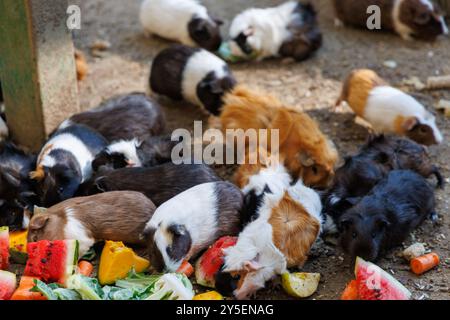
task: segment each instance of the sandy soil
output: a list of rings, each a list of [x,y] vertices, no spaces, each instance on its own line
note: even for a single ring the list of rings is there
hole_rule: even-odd
[[[301,107],[317,119],[324,132],[331,136],[343,156],[352,153],[365,139],[368,131],[354,123],[352,114],[348,112],[334,113],[331,108],[339,93],[341,80],[351,69],[359,67],[373,68],[394,85],[400,86],[403,80],[415,75],[425,82],[428,76],[440,74],[450,74],[450,40],[446,38],[432,44],[420,42],[407,42],[394,35],[335,27],[330,0],[314,0],[320,14],[320,24],[324,34],[324,45],[315,57],[303,63],[294,63],[278,60],[232,65],[233,72],[240,82],[250,86],[262,88],[280,97],[284,102]],[[165,40],[144,37],[138,18],[139,0],[78,0],[82,10],[82,30],[75,32],[75,45],[87,53],[90,67],[88,78],[80,85],[81,104],[86,109],[95,106],[103,100],[117,94],[147,90],[149,66],[152,59],[158,51],[170,44]],[[379,265],[390,272],[410,289],[415,299],[450,299],[450,257],[449,253],[450,225],[449,202],[450,185],[444,190],[437,190],[439,221],[434,225],[428,221],[406,241],[405,246],[417,241],[426,243],[428,248],[439,253],[442,261],[439,267],[419,277],[412,274],[404,260],[397,256],[401,248],[394,249],[388,256],[379,261]],[[322,278],[319,289],[312,299],[337,299],[346,284],[352,277],[352,272],[342,252],[334,246],[319,243],[313,250],[304,271],[321,272]],[[194,106],[162,100],[171,130],[179,127],[192,128],[194,120],[207,120],[207,116]],[[206,5],[217,15],[229,22],[235,14],[252,5],[261,6],[278,4],[283,1],[255,0],[205,0]],[[442,145],[429,150],[449,183],[450,169],[449,163],[450,149],[450,122],[440,114],[437,121],[447,139]],[[450,99],[450,91],[415,91],[411,88],[403,87],[431,108],[442,98]],[[256,298],[271,299],[289,299],[280,287],[279,282],[275,281],[258,294]],[[97,40],[105,40],[111,43],[111,48],[97,57],[89,53],[90,47]],[[397,68],[391,69],[382,65],[385,60],[397,61]],[[229,176],[230,170],[221,173]]]

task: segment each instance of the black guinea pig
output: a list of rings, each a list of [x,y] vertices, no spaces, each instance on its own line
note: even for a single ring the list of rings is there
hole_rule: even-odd
[[[185,100],[191,103],[202,107],[212,114],[218,115],[223,103],[222,99],[225,94],[233,89],[236,84],[236,81],[229,68],[225,62],[213,54],[205,50],[197,48],[193,48],[182,45],[174,45],[162,51],[154,58],[151,69],[150,80],[150,87],[153,92],[163,95],[176,100]]]
[[[73,124],[80,124],[85,125],[98,132],[110,142],[121,140],[130,140],[136,138],[143,138],[149,135],[155,136],[163,133],[166,127],[165,117],[159,104],[155,101],[143,93],[130,93],[132,94],[120,95],[107,100],[97,107],[87,111],[74,115],[60,125],[59,130],[67,127]]]
[[[377,5],[381,9],[380,26],[382,30],[394,31],[403,38],[408,40],[415,38],[431,41],[435,40],[437,36],[444,34],[448,34],[448,29],[442,14],[436,4],[429,0],[360,0],[356,1],[352,0],[334,0],[334,4],[337,17],[342,23],[352,26],[361,27],[367,29],[368,21],[370,16],[367,11],[370,5]]]
[[[94,171],[98,171],[100,167],[105,166],[111,169],[118,169],[126,167],[150,167],[162,164],[171,161],[172,150],[180,141],[172,141],[170,135],[165,136],[148,136],[141,140],[137,139],[127,140],[121,140],[110,144],[101,152],[97,155],[92,163],[92,167]]]
[[[387,177],[374,187],[370,193],[354,206],[345,212],[339,219],[338,226],[340,233],[339,241],[344,250],[352,257],[352,261],[358,256],[369,261],[375,261],[383,251],[400,244],[406,239],[410,232],[420,225],[426,218],[436,216],[434,190],[424,178],[413,171],[405,170],[392,170]]]
[[[102,192],[115,191],[136,191],[145,194],[157,206],[170,199],[182,192],[192,187],[203,183],[221,181],[211,168],[203,164],[188,164],[176,165],[171,162],[148,168],[125,168],[114,170],[107,170],[101,171],[93,178],[81,186],[78,192],[77,196],[86,196]]]

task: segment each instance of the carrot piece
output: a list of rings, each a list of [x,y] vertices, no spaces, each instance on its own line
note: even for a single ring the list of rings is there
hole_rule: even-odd
[[[182,273],[189,277],[194,273],[194,269],[192,265],[187,261],[185,259],[177,271],[175,272],[180,273]]]
[[[353,280],[348,283],[341,296],[341,300],[359,300],[359,298],[358,285],[356,280]]]
[[[39,292],[34,292],[30,291],[35,285],[34,280],[39,278],[34,277],[22,276],[18,287],[11,298],[11,300],[47,300],[47,298]]]
[[[414,273],[418,275],[422,274],[438,265],[440,261],[439,256],[435,253],[431,253],[418,257],[417,257],[411,260],[410,265],[411,269]]]
[[[85,276],[90,277],[93,271],[94,267],[90,262],[83,260],[78,263],[78,273]]]

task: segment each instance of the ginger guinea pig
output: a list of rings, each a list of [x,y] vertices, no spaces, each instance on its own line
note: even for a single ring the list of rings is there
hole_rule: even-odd
[[[345,100],[348,104],[357,115],[370,123],[374,131],[378,133],[394,133],[399,135],[406,136],[419,143],[426,145],[439,144],[443,141],[443,137],[436,124],[435,116],[424,108],[424,106],[411,96],[397,89],[390,86],[372,70],[364,69],[359,69],[351,72],[344,83],[341,95],[336,104],[338,105]]]
[[[163,50],[154,58],[151,69],[150,80],[150,86],[152,91],[176,100],[183,99],[195,105],[200,106],[209,112],[215,115],[219,115],[223,102],[221,98],[235,86],[236,81],[232,73],[225,62],[221,59],[213,54],[205,50],[197,48],[193,48],[182,45],[175,45]]]
[[[130,244],[145,245],[140,236],[147,222],[152,216],[156,208],[152,201],[139,192],[127,191],[114,191],[91,196],[69,199],[50,208],[44,212],[33,216],[29,224],[28,241],[33,242],[41,240],[53,240],[76,239],[80,244],[80,257],[97,241],[103,240],[122,241]]]
[[[140,20],[145,30],[148,34],[152,34],[190,46],[199,46],[211,51],[215,51],[220,47],[222,40],[220,31],[220,27],[224,22],[210,15],[206,7],[201,4],[196,0],[143,0],[140,10]]]
[[[369,17],[367,10],[370,5],[378,5],[381,10],[381,29],[395,32],[405,39],[409,40],[415,38],[431,41],[435,40],[437,36],[444,34],[448,34],[448,29],[443,16],[436,4],[429,0],[360,0],[356,1],[352,0],[334,0],[334,4],[337,17],[343,24],[367,29],[367,21]]]

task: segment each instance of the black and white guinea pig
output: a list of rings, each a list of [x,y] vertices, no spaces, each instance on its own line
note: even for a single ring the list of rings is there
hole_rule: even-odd
[[[162,164],[171,161],[171,155],[173,147],[179,143],[178,141],[172,141],[170,135],[165,136],[149,136],[142,140],[135,139],[129,140],[123,140],[111,143],[101,152],[97,155],[92,163],[92,167],[94,171],[98,171],[100,167],[105,166],[111,169],[117,169],[127,167],[150,167]]]
[[[228,66],[223,60],[211,53],[202,49],[189,47],[182,45],[174,45],[162,51],[154,58],[151,69],[150,80],[150,87],[152,91],[158,94],[164,95],[176,100],[183,99],[195,105],[201,106],[209,112],[215,115],[219,114],[223,103],[222,99],[225,94],[234,88],[236,81]]]
[[[143,138],[149,135],[153,136],[162,134],[166,127],[166,120],[160,105],[155,101],[143,93],[132,93],[114,97],[104,102],[99,106],[93,109],[74,115],[60,125],[58,129],[62,129],[73,124],[80,124],[85,125],[100,133],[110,142],[121,140],[130,140],[136,138]]]
[[[39,203],[35,193],[35,186],[33,182],[29,177],[29,173],[33,168],[36,161],[36,156],[28,153],[20,149],[11,142],[8,141],[0,143],[0,226],[9,226],[11,230],[21,229],[23,225],[23,212],[26,207]]]
[[[90,195],[102,192],[115,191],[123,191],[127,190],[140,192],[144,194],[158,206],[182,192],[190,188],[203,183],[219,181],[221,180],[214,172],[211,168],[203,164],[188,164],[176,165],[171,162],[148,168],[126,168],[114,170],[107,170],[101,171],[94,177],[81,186],[77,196],[83,196]]]
[[[242,57],[255,56],[260,60],[265,58],[281,56],[286,57],[291,57],[299,61],[305,60],[321,47],[322,43],[322,35],[317,24],[316,13],[312,4],[303,4],[297,1],[289,1],[276,7],[266,8],[251,8],[246,10],[235,17],[230,25],[229,35],[232,40],[229,44],[232,56]]]
[[[222,40],[220,31],[220,27],[224,22],[210,15],[206,7],[201,4],[196,0],[144,0],[140,9],[140,20],[145,30],[148,34],[152,34],[190,46],[198,46],[214,52],[220,47]]]
[[[160,272],[164,270],[176,271],[184,260],[189,260],[211,245],[222,236],[235,236],[241,231],[240,211],[242,204],[242,193],[236,186],[228,182],[213,182],[196,186],[176,196],[158,207],[153,216],[148,222],[142,236],[147,240],[150,260],[153,267]]]
[[[444,34],[448,34],[448,29],[442,14],[437,6],[430,0],[380,0],[376,1],[370,0],[360,0],[356,1],[350,0],[334,0],[335,9],[337,17],[344,24],[363,28],[367,28],[367,21],[369,17],[367,10],[370,5],[378,5],[381,10],[381,29],[393,31],[400,35],[403,38],[409,40],[415,38],[431,41],[435,40],[437,36]]]
[[[428,217],[436,216],[434,190],[424,178],[413,171],[405,170],[393,170],[364,198],[340,217],[338,225],[340,232],[340,242],[344,250],[353,258],[359,256],[366,260],[375,261],[383,251],[399,244],[404,241],[411,231],[417,227]]]
[[[38,157],[35,171],[30,172],[30,177],[38,182],[38,189],[41,200],[41,204],[45,207],[49,207],[74,196],[79,186],[84,182],[91,178],[92,172],[92,162],[95,156],[106,147],[107,143],[105,138],[95,131],[84,125],[75,124],[63,128],[57,131],[53,134],[42,148]]]

